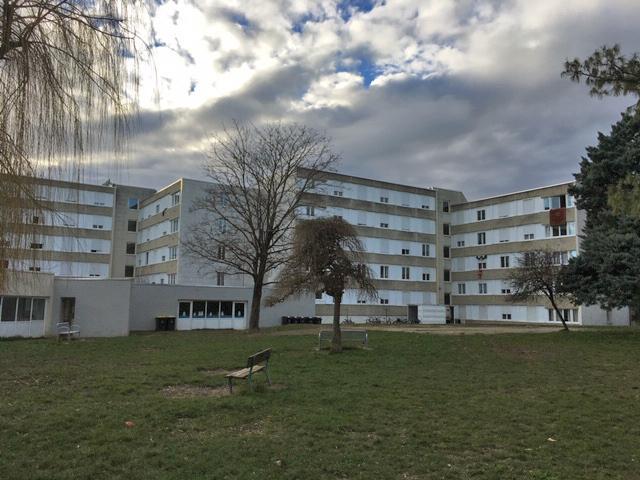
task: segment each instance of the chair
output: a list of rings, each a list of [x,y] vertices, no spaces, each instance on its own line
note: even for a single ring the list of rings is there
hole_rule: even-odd
[[[80,330],[79,326],[75,324],[71,324],[68,322],[57,322],[56,327],[58,338],[58,342],[61,337],[66,337],[69,341],[71,338],[80,334]]]

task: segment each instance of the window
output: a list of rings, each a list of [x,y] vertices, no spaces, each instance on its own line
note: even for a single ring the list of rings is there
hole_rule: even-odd
[[[134,266],[132,265],[126,265],[125,268],[124,272],[124,276],[127,278],[134,277]]]
[[[357,299],[357,304],[366,304],[366,300],[362,299],[357,298],[359,299]]]
[[[571,195],[567,195],[567,207],[568,207],[572,208],[574,205],[574,197]]]
[[[225,283],[224,282],[225,279],[224,272],[217,272],[217,276],[216,283],[218,286],[224,286]]]
[[[149,263],[149,252],[147,252],[149,251],[145,252],[145,265],[148,265]]]
[[[445,293],[444,296],[444,304],[446,305],[450,305],[451,303],[450,297],[450,293]]]
[[[11,322],[15,321],[16,316],[18,297],[8,297],[4,296],[6,297],[2,297],[2,305],[0,317],[0,321],[5,322]]]
[[[446,269],[443,272],[445,282],[449,282],[450,280],[450,270]]]
[[[410,249],[406,248],[402,248],[404,249],[401,249],[401,254],[404,255],[409,255],[410,253]]]
[[[323,297],[323,292],[321,291],[317,291],[315,294],[315,299],[317,300],[321,300]]]
[[[242,302],[234,302],[234,317],[237,318],[243,318],[245,314],[245,304]]]
[[[477,234],[477,244],[480,245],[486,244],[486,234],[485,232],[481,232]]]
[[[405,280],[409,280],[410,278],[410,267],[402,267],[402,279]]]
[[[40,321],[44,320],[46,299],[42,298],[32,298],[31,321]]]
[[[166,261],[166,256],[164,255],[161,256],[161,261],[164,262]]]
[[[129,198],[128,201],[128,208],[132,210],[137,210],[139,207],[139,202],[137,198]]]
[[[533,240],[534,238],[534,234],[532,233],[525,233],[524,235],[524,239],[527,240]]]
[[[136,232],[137,230],[137,221],[135,220],[128,220],[127,230],[130,232]]]
[[[511,285],[508,281],[504,281],[502,282],[501,293],[504,294],[511,294]]]
[[[220,259],[224,259],[225,257],[225,246],[223,245],[218,245],[217,250],[217,258]]]
[[[446,236],[450,235],[450,224],[447,223],[443,223],[443,235],[447,235]]]
[[[6,297],[0,297],[0,321],[4,322],[27,321],[40,321],[44,320],[46,300],[43,298],[21,297]]]
[[[177,257],[177,246],[170,246],[169,249],[169,260],[175,260]]]
[[[179,228],[179,219],[172,219],[170,223],[170,232],[173,233],[177,232]]]
[[[233,314],[233,302],[229,301],[224,301],[220,302],[220,314],[221,318],[231,318]]]
[[[459,247],[463,247],[465,246],[465,242],[464,240],[461,240],[457,241],[457,246]]]
[[[204,301],[193,301],[192,304],[192,317],[195,318],[204,318],[205,316],[206,302]]]
[[[508,256],[501,256],[500,258],[501,268],[509,268],[510,264],[510,257]]]
[[[42,249],[43,247],[43,243],[37,242],[31,242],[30,247],[32,249]]]
[[[466,284],[462,283],[457,284],[458,294],[462,295],[466,294]]]
[[[430,206],[426,204],[424,204],[420,207],[423,209],[430,209]]]
[[[380,197],[380,202],[383,203],[389,203],[389,198],[387,197]]]
[[[443,246],[443,254],[444,258],[450,258],[450,247],[448,246]]]
[[[315,210],[314,206],[306,206],[306,212],[305,212],[307,216],[315,216]]]
[[[561,224],[563,225],[551,226],[549,225],[545,227],[546,229],[546,235],[547,237],[551,237],[566,236],[567,234],[567,224]]]
[[[478,286],[478,293],[481,294],[487,294],[487,284],[485,283],[479,283]]]
[[[177,192],[171,195],[171,202],[172,206],[175,206],[179,204],[180,202],[180,194],[181,193]]]
[[[31,266],[27,269],[30,271],[35,272],[39,272],[41,271],[41,267],[37,266]]]
[[[485,220],[486,218],[486,212],[483,208],[483,210],[478,210],[477,213],[477,220],[480,221]]]
[[[483,270],[487,268],[487,264],[486,261],[480,261],[482,262],[478,262],[478,270]]]
[[[191,316],[191,302],[179,302],[179,318],[190,318]]]
[[[389,299],[385,298],[380,298],[380,304],[386,305],[389,304]]]
[[[422,256],[427,257],[430,255],[430,245],[428,244],[422,244]]]
[[[380,228],[389,228],[389,224],[387,223],[381,222],[380,224]]]
[[[443,201],[442,204],[442,211],[445,212],[449,212],[449,201]]]
[[[387,266],[380,266],[380,278],[383,279],[388,279],[389,277],[389,267]]]
[[[338,190],[334,190],[334,196],[342,197],[343,195],[343,191]]]
[[[429,281],[430,279],[430,274],[428,273],[423,273],[422,276],[422,280],[425,281]]]
[[[502,315],[502,319],[505,320],[510,320],[512,319],[512,315],[509,313],[503,313]]]
[[[5,259],[0,259],[0,268],[8,269],[9,267],[9,261]]]
[[[135,254],[136,246],[135,242],[127,242],[126,245],[126,254]]]
[[[566,208],[566,200],[564,195],[560,196],[545,197],[543,200],[544,202],[544,209],[547,210],[559,208]]]
[[[155,209],[155,213],[157,214],[159,213],[160,205],[158,204],[156,204]]]
[[[39,216],[33,216],[32,221],[33,224],[39,224]]]
[[[167,275],[167,283],[170,285],[174,285],[176,282],[176,275],[175,273],[171,273]]]

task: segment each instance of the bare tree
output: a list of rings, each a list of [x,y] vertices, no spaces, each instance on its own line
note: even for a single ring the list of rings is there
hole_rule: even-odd
[[[332,352],[342,352],[340,322],[340,314],[342,298],[347,287],[358,289],[363,298],[377,298],[377,293],[370,269],[364,264],[363,247],[353,226],[338,217],[302,221],[296,227],[293,252],[287,265],[280,273],[276,290],[268,302],[274,304],[291,296],[306,293],[325,293],[334,299]]]
[[[205,168],[207,177],[215,184],[204,197],[194,202],[194,211],[202,213],[204,221],[193,227],[185,244],[187,252],[194,258],[205,261],[206,267],[230,274],[247,274],[253,281],[252,305],[249,320],[249,329],[258,330],[263,287],[269,283],[269,275],[284,263],[290,253],[292,228],[304,195],[323,181],[325,171],[332,169],[339,157],[332,152],[329,138],[303,125],[276,123],[260,127],[236,123],[214,139]]]
[[[534,250],[523,254],[518,260],[518,267],[511,269],[508,278],[511,283],[513,292],[508,299],[512,302],[524,302],[542,296],[547,298],[561,321],[565,330],[569,330],[562,312],[558,306],[558,301],[570,297],[562,290],[561,274],[562,268],[556,254],[548,250]]]
[[[0,0],[0,176],[2,183],[0,190],[0,259],[6,259],[9,246],[16,248],[24,247],[26,231],[18,227],[25,212],[38,212],[47,206],[37,201],[34,183],[22,176],[51,175],[52,171],[65,172],[67,176],[79,179],[86,154],[102,146],[113,149],[122,144],[127,128],[127,117],[134,107],[137,89],[135,35],[132,18],[141,2],[122,0]],[[0,268],[0,287],[4,283],[5,269]]]

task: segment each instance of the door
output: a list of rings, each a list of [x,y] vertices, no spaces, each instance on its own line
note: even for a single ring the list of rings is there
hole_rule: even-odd
[[[409,323],[418,323],[418,306],[416,305],[409,305],[407,306],[408,310],[408,319]]]
[[[60,321],[70,323],[68,324],[73,324],[75,319],[75,297],[61,297],[61,312]]]

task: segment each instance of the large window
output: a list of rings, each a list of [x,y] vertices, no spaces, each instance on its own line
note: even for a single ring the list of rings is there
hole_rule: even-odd
[[[560,196],[544,197],[544,209],[547,210],[559,208],[566,208],[566,200],[564,195]]]
[[[385,279],[389,278],[389,267],[387,266],[382,265],[381,267],[380,265],[380,277],[381,279]]]
[[[46,300],[44,298],[18,297],[5,296],[0,298],[0,320],[3,322],[13,322],[18,321],[22,322],[35,321],[40,321],[44,320]]]
[[[129,198],[128,201],[128,208],[130,209],[137,210],[139,207],[139,202],[137,198]]]
[[[137,230],[137,221],[135,220],[128,220],[127,229],[130,232],[136,232]]]
[[[477,244],[480,245],[486,244],[486,234],[485,232],[481,232],[477,234]]]
[[[239,301],[198,300],[179,301],[178,314],[180,318],[205,318],[209,319],[224,318],[244,318],[246,306],[245,302]]]

